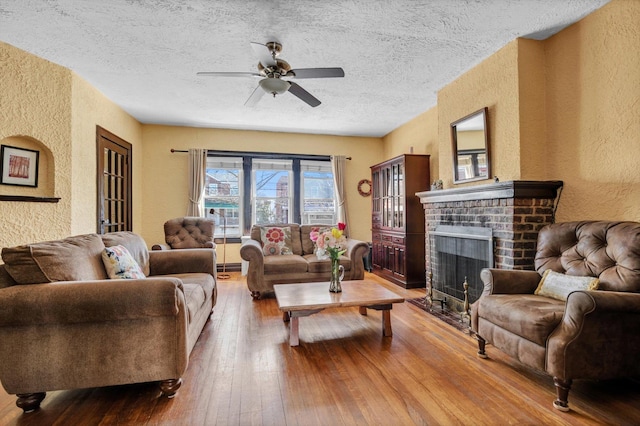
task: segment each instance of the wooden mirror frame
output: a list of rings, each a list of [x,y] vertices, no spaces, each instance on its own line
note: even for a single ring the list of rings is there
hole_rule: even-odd
[[[489,137],[488,121],[487,118],[489,108],[485,107],[451,123],[452,148],[453,166],[453,183],[456,184],[489,179],[491,175],[490,160]],[[458,127],[479,118],[484,127],[483,132],[484,149],[480,148],[467,150],[459,149],[458,142],[460,137]],[[461,178],[459,172],[460,157],[470,156],[473,172],[473,176]],[[486,172],[480,172],[481,163],[479,163],[478,158],[484,156],[486,160]]]

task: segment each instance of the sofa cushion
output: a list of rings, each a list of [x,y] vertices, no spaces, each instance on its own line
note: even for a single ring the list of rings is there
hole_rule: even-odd
[[[267,226],[261,228],[261,239],[264,256],[279,255],[288,255],[292,254],[291,231],[291,227],[265,227]]]
[[[565,301],[571,292],[579,290],[596,290],[598,286],[599,282],[598,278],[586,276],[573,276],[560,273],[548,269],[544,273],[534,293],[540,296],[550,297],[558,300]]]
[[[107,279],[107,276],[101,255],[105,247],[99,235],[95,234],[88,234],[75,236],[60,240],[36,243],[10,248],[3,248],[2,255],[6,270],[18,284],[32,284],[62,281],[78,281]]]
[[[291,229],[291,233],[292,251],[294,255],[303,255],[302,248],[300,230],[300,224],[289,223],[291,224],[276,224],[254,225],[252,226],[250,234],[251,239],[262,243],[261,238],[261,227],[288,227]]]
[[[303,256],[308,263],[308,272],[313,273],[330,273],[331,267],[331,260],[328,258],[323,259],[319,259],[315,254],[308,254]],[[349,258],[344,256],[339,256],[339,263],[344,267],[345,271],[350,270],[351,266],[351,262]]]
[[[501,328],[544,347],[549,334],[560,324],[566,303],[555,299],[533,295],[519,294],[495,294],[482,296],[478,301],[478,316]]]
[[[101,236],[105,247],[109,247],[117,245],[121,245],[125,247],[140,266],[143,272],[148,277],[150,273],[149,264],[149,254],[146,243],[142,237],[130,231],[120,231],[104,234]]]
[[[264,258],[264,271],[265,275],[270,274],[286,274],[304,272],[308,272],[308,262],[302,256],[294,255],[287,256],[268,256]]]
[[[146,278],[145,275],[138,264],[125,247],[121,245],[115,245],[117,246],[107,247],[102,251],[102,259],[108,276],[112,279],[137,279]]]

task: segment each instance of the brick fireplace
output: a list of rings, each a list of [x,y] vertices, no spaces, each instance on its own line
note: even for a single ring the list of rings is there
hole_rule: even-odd
[[[425,215],[426,247],[426,262],[427,286],[429,286],[429,275],[442,276],[432,269],[440,267],[434,254],[434,238],[429,234],[441,225],[461,227],[478,227],[491,228],[494,242],[493,267],[505,269],[533,269],[538,231],[545,225],[554,222],[555,209],[563,181],[510,181],[489,184],[416,193],[423,205]],[[446,301],[447,306],[460,310],[461,300],[453,295],[441,293],[434,284],[433,289],[434,298]],[[468,284],[478,286],[480,277],[473,277]],[[482,289],[475,289],[475,294]]]

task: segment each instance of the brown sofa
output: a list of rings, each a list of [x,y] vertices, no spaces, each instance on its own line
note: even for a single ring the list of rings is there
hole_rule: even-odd
[[[247,284],[253,298],[258,299],[267,294],[273,292],[273,285],[278,284],[328,281],[330,276],[330,260],[326,259],[320,260],[314,253],[314,244],[309,235],[313,228],[324,228],[328,225],[270,224],[252,226],[249,240],[245,241],[241,247],[240,252],[242,259],[248,262],[247,279]],[[292,250],[293,254],[287,255],[267,256],[263,254],[261,239],[261,227],[291,227]],[[363,258],[368,252],[369,248],[367,243],[353,239],[348,239],[347,251],[340,259],[340,263],[345,269],[344,280],[360,280],[364,278],[364,262]]]
[[[628,377],[640,377],[640,333],[640,222],[623,222],[588,221],[552,224],[543,228],[539,234],[535,259],[535,271],[486,269],[480,274],[485,286],[481,296],[472,306],[472,330],[477,334],[480,356],[485,358],[485,342],[490,343],[524,364],[553,376],[557,394],[554,407],[562,411],[568,411],[568,394],[573,379],[604,379]],[[598,277],[599,288],[593,291],[573,290],[573,286],[565,286],[566,301],[535,294],[543,273],[548,270],[574,277],[560,276],[559,281],[577,277]]]
[[[7,392],[18,396],[17,405],[27,412],[38,408],[47,391],[158,381],[163,394],[172,397],[181,385],[181,378],[187,367],[189,356],[216,302],[215,251],[211,249],[192,249],[149,252],[143,238],[130,232],[118,232],[102,235],[92,234],[76,236],[61,240],[2,249],[3,264],[0,269],[0,381]],[[147,276],[143,279],[108,279],[102,259],[102,250],[115,245],[125,246]]]

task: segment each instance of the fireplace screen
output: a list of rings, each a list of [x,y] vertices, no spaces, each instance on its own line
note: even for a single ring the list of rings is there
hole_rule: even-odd
[[[431,258],[431,271],[433,275],[431,284],[433,289],[459,300],[464,300],[464,289],[463,284],[466,278],[469,285],[469,302],[472,303],[478,299],[483,289],[483,285],[480,279],[480,273],[483,268],[493,267],[493,241],[492,228],[442,225],[430,232]]]

